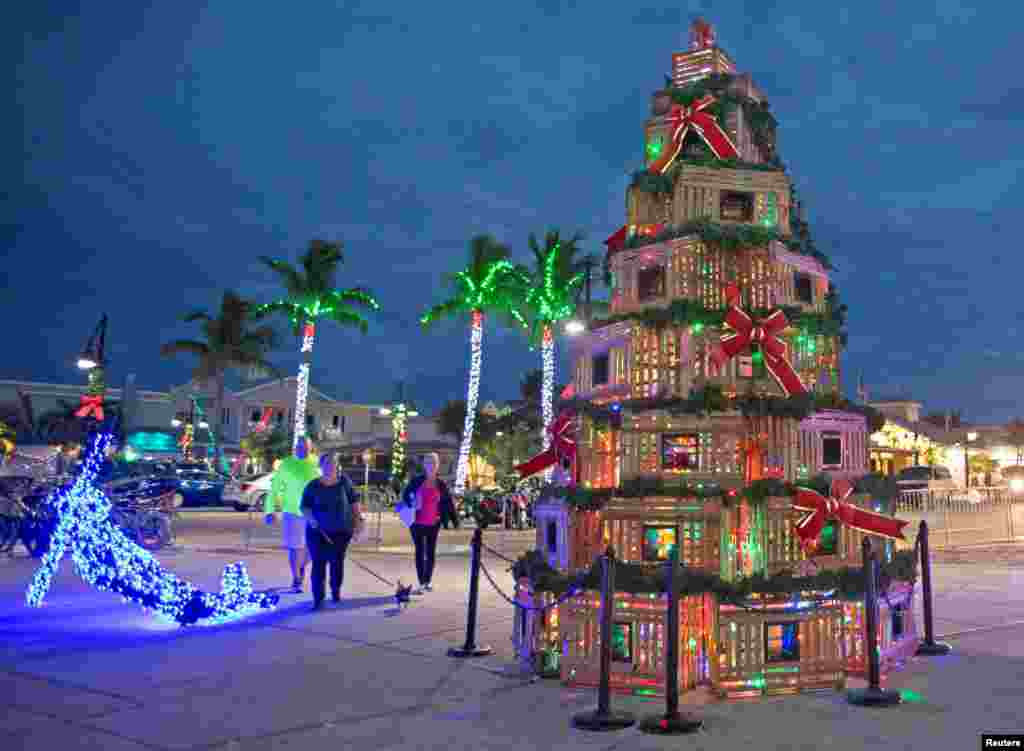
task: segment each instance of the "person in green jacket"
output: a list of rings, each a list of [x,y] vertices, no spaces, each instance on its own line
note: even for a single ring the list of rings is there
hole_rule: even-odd
[[[308,446],[305,438],[300,438],[296,443],[294,455],[283,460],[275,472],[271,484],[270,492],[266,495],[264,503],[265,520],[268,525],[273,525],[275,518],[275,511],[280,510],[282,514],[282,545],[288,552],[288,557],[293,579],[292,588],[294,592],[301,593],[308,559],[305,536],[306,524],[300,505],[305,488],[312,481],[320,477],[321,473],[318,463],[308,455]]]

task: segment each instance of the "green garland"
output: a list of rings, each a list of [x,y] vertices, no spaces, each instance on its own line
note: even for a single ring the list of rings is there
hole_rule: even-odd
[[[847,600],[863,599],[866,581],[861,567],[848,567],[821,571],[812,576],[799,577],[789,570],[772,576],[758,575],[727,581],[712,573],[681,566],[674,578],[682,596],[714,593],[723,602],[747,605],[752,595],[799,595],[806,592],[826,592],[834,590],[837,598]],[[514,579],[528,578],[534,591],[563,595],[578,577],[561,574],[550,567],[539,551],[529,551],[518,558],[511,568]],[[616,591],[634,594],[661,594],[665,592],[666,569],[664,564],[658,565],[617,562],[615,574]],[[878,566],[879,591],[885,593],[894,582],[914,583],[917,577],[917,562],[914,550],[896,552],[891,561],[883,562]],[[601,587],[601,561],[596,559],[582,577],[581,590],[599,591]]]
[[[664,479],[653,477],[637,477],[623,483],[617,488],[588,488],[580,486],[570,487],[547,485],[541,497],[561,499],[573,511],[601,511],[614,498],[660,497],[678,499],[718,499],[727,507],[733,507],[737,500],[736,492],[725,489],[715,481],[695,482],[685,479]],[[854,494],[869,494],[881,513],[891,514],[898,491],[893,479],[870,473],[854,481]],[[763,506],[770,497],[782,498],[795,496],[798,485],[774,478],[767,478],[754,481],[739,491],[738,497],[751,506]],[[809,488],[829,497],[831,480],[827,475],[821,474],[800,483],[799,487]]]
[[[634,312],[614,315],[594,321],[593,328],[597,329],[623,321],[635,321],[649,328],[660,329],[670,325],[688,327],[695,326],[721,328],[728,309],[710,309],[691,299],[674,300],[668,307],[653,307]],[[781,306],[775,309],[756,309],[749,312],[755,319],[766,317],[779,309],[783,311],[791,327],[800,329],[803,334],[811,336],[827,336],[845,339],[846,334],[844,330],[846,305],[828,306],[825,313],[807,312],[796,306]]]
[[[778,417],[802,420],[818,411],[833,410],[857,413],[866,417],[868,434],[876,432],[885,424],[884,414],[867,405],[860,405],[833,394],[816,395],[810,392],[792,396],[762,396],[750,394],[739,395],[733,400],[728,399],[720,385],[710,384],[692,390],[687,398],[678,397],[635,399],[628,399],[618,402],[618,410],[583,399],[563,400],[558,407],[590,418],[596,425],[620,425],[623,412],[643,412],[663,409],[673,416],[706,416],[737,411],[745,417]]]
[[[795,253],[812,257],[819,261],[827,271],[834,268],[827,256],[819,251],[807,240],[794,238],[780,233],[777,229],[745,224],[722,224],[704,217],[675,226],[669,225],[656,235],[636,235],[628,239],[624,247],[628,249],[633,249],[693,235],[697,235],[706,243],[728,251],[737,251],[749,248],[764,247],[774,240],[779,242]]]

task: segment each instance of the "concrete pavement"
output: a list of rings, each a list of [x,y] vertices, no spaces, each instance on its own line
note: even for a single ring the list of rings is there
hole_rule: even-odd
[[[93,592],[65,564],[44,609],[28,610],[21,599],[35,562],[20,557],[0,563],[0,748],[120,749],[419,749],[740,748],[818,749],[829,743],[839,749],[890,748],[977,749],[979,732],[1024,732],[1024,568],[997,563],[935,566],[937,631],[952,636],[957,651],[949,657],[916,661],[890,679],[890,687],[912,691],[921,701],[882,711],[849,707],[841,694],[827,693],[732,704],[709,703],[702,693],[684,695],[684,702],[706,719],[706,729],[684,740],[651,738],[634,729],[612,734],[587,734],[570,728],[570,715],[594,706],[594,691],[565,689],[555,681],[530,682],[512,671],[511,609],[482,581],[479,642],[492,645],[495,655],[466,663],[445,657],[445,650],[464,641],[466,559],[442,558],[435,579],[437,589],[397,614],[387,586],[349,564],[342,605],[319,614],[309,612],[308,596],[284,595],[280,610],[227,626],[181,629],[159,624],[117,598]],[[162,556],[169,569],[212,588],[230,557],[182,550]],[[287,583],[286,565],[278,556],[257,555],[247,561],[257,587]],[[354,554],[387,578],[411,578],[413,561],[400,555]],[[661,711],[662,701],[616,695],[613,705],[643,714]],[[499,583],[512,584],[500,561],[487,561]]]

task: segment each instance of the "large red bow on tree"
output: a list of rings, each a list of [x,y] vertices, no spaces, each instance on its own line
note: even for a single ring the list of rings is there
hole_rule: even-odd
[[[739,307],[740,294],[736,285],[732,284],[727,289],[726,294],[730,307],[725,317],[725,323],[733,329],[734,333],[722,336],[719,350],[712,352],[712,357],[718,367],[729,359],[750,349],[753,344],[759,345],[766,367],[787,396],[806,393],[806,387],[785,357],[787,347],[777,335],[789,325],[785,315],[780,309],[764,319],[756,321]]]
[[[836,479],[832,482],[830,497],[826,498],[812,489],[798,487],[792,508],[808,513],[795,525],[797,533],[805,545],[816,540],[827,521],[835,520],[844,525],[862,532],[892,539],[904,540],[902,530],[909,522],[862,509],[844,500],[853,493],[853,486],[848,480]]]
[[[102,395],[82,395],[80,402],[80,406],[74,414],[80,418],[84,418],[92,416],[99,421],[103,421],[104,417],[103,406],[103,399]]]
[[[718,159],[734,159],[738,157],[738,150],[716,119],[711,114],[704,111],[717,101],[714,96],[708,95],[693,102],[688,106],[673,105],[665,118],[671,127],[672,133],[669,146],[661,157],[649,166],[649,172],[659,174],[665,172],[681,151],[685,139],[691,129],[699,135]]]
[[[567,458],[572,459],[576,456],[576,442],[573,436],[575,428],[575,421],[571,412],[563,411],[549,427],[551,442],[549,448],[522,464],[515,467],[521,478],[526,478],[544,470]]]

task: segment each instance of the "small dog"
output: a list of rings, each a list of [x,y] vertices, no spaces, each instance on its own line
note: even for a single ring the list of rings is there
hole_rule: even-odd
[[[411,600],[412,585],[404,586],[400,578],[397,583],[397,585],[395,596],[396,604],[399,610],[408,607]]]

